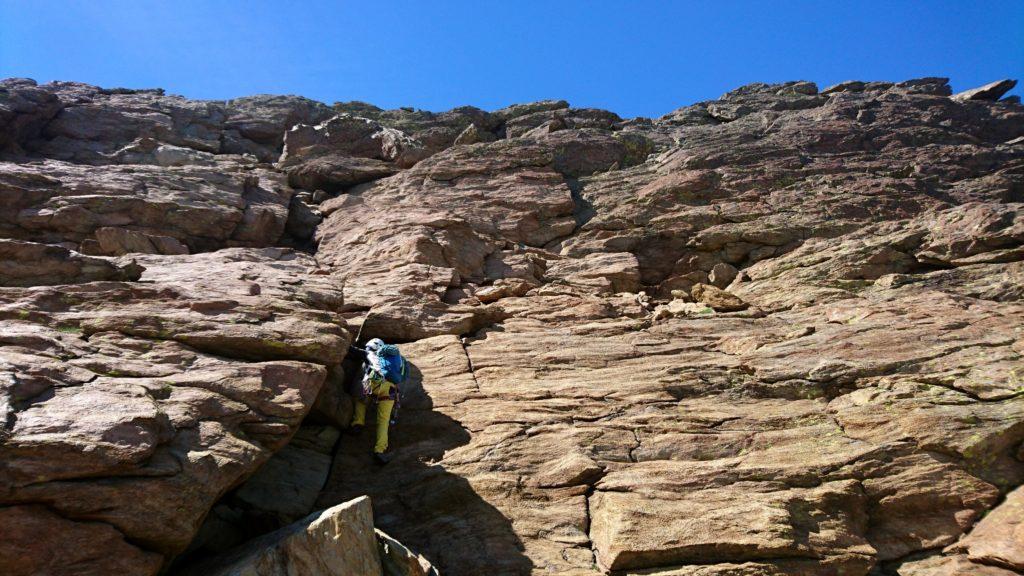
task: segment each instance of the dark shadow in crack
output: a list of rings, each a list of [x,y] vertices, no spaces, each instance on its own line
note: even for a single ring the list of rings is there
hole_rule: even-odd
[[[391,429],[390,440],[392,461],[386,465],[374,464],[371,455],[375,426],[373,405],[367,410],[367,428],[358,436],[346,435],[341,439],[327,483],[317,503],[317,508],[325,508],[364,494],[371,496],[377,526],[416,552],[422,554],[447,576],[504,575],[523,575],[532,573],[533,563],[524,553],[522,542],[513,530],[510,519],[482,498],[465,478],[447,471],[439,462],[447,451],[468,443],[471,435],[459,422],[433,409],[433,402],[422,386],[422,373],[410,362],[410,378],[403,386],[403,395],[397,420]]]

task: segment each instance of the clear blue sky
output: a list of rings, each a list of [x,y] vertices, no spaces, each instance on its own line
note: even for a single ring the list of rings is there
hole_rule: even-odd
[[[845,79],[898,80],[929,75],[949,76],[956,91],[1005,77],[1024,79],[1024,0],[948,1],[661,1],[364,1],[92,0],[71,1],[0,0],[0,77],[21,76],[44,82],[57,79],[81,81],[111,87],[158,87],[193,98],[221,99],[257,93],[296,93],[323,101],[364,100],[386,108],[409,106],[439,111],[467,103],[491,110],[515,102],[564,97],[574,105],[607,108],[626,116],[656,116],[692,102],[713,98],[734,87],[754,81],[813,80],[822,87]]]

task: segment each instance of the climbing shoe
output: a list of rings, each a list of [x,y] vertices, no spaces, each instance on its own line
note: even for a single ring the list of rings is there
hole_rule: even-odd
[[[355,424],[348,427],[346,431],[347,435],[358,436],[361,434],[365,427],[364,425],[360,424]]]
[[[391,456],[386,453],[382,453],[374,452],[373,455],[374,462],[379,465],[385,465],[391,461]]]

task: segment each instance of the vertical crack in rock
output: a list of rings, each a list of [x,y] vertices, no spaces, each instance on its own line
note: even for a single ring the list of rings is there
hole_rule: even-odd
[[[592,535],[593,512],[591,506],[591,499],[594,495],[596,490],[595,483],[588,486],[584,494],[585,518],[584,522],[585,526],[584,532],[588,540],[587,545],[593,558],[593,565],[598,566],[598,551]]]
[[[639,449],[642,443],[640,437],[638,429],[632,429],[631,431],[634,437],[635,443],[628,451],[628,457],[629,461],[634,462],[638,462],[634,453],[638,449]]]
[[[467,341],[466,337],[460,337],[459,340],[460,345],[465,357],[469,372],[478,393],[482,393],[481,388],[477,379],[472,359],[469,353]]]

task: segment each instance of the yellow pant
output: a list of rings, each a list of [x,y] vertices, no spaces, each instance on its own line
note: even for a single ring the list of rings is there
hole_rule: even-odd
[[[376,440],[373,452],[384,453],[388,447],[388,438],[391,415],[395,401],[388,398],[393,384],[385,380],[374,380],[371,389],[371,396],[376,398]],[[369,398],[356,398],[352,425],[365,425],[366,410]]]

